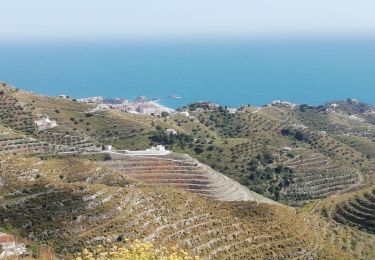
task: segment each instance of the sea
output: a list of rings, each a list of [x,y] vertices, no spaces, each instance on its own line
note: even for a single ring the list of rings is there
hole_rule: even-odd
[[[209,40],[133,41],[108,41],[32,42],[0,43],[0,81],[6,82],[19,88],[40,94],[56,96],[62,94],[77,98],[92,96],[101,96],[109,98],[126,98],[130,100],[140,96],[156,99],[161,103],[174,108],[198,101],[211,101],[224,105],[234,107],[246,104],[261,106],[276,100],[283,100],[301,104],[319,105],[329,101],[349,98],[353,98],[375,105],[375,38],[373,39],[311,39],[229,40]]]

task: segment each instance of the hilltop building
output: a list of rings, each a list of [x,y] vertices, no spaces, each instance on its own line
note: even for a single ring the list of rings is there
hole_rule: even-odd
[[[274,100],[270,105],[267,106],[283,105],[286,106],[293,108],[295,108],[299,105],[290,102],[278,100]]]

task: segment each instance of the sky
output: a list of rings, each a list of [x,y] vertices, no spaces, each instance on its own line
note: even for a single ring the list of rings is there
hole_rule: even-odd
[[[221,37],[265,37],[337,35],[375,34],[375,0],[183,0],[66,0],[62,1],[44,0],[0,0],[0,40],[61,39],[76,39],[147,38],[175,38],[184,37],[188,38]]]

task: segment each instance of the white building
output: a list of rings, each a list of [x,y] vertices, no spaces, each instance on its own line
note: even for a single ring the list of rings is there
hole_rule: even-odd
[[[285,152],[291,152],[292,150],[292,148],[290,147],[283,147],[282,151],[283,150]]]
[[[181,114],[188,118],[190,117],[190,113],[187,111],[181,111],[180,114]]]
[[[52,120],[47,117],[45,118],[44,118],[37,120],[34,122],[36,127],[38,131],[41,131],[53,128],[57,126],[58,126],[56,121],[54,120]]]
[[[237,112],[237,108],[227,108],[228,113],[231,114],[235,114]]]
[[[109,110],[111,107],[109,105],[105,104],[99,104],[97,107],[90,111],[92,113],[103,111]]]
[[[134,155],[144,156],[151,155],[167,155],[171,153],[171,151],[167,150],[166,149],[163,145],[156,145],[158,146],[154,146],[149,149],[143,150],[133,151],[125,150],[125,154]]]
[[[172,129],[166,129],[164,132],[165,134],[170,135],[177,135],[178,133],[176,130]]]
[[[283,105],[288,106],[292,108],[296,108],[298,105],[287,101],[275,100],[273,101],[272,101],[271,105]]]
[[[0,233],[0,246],[2,247],[2,251],[0,254],[0,259],[3,259],[7,257],[16,257],[22,255],[26,255],[27,251],[26,246],[22,243],[17,243],[14,236],[8,234],[2,233]]]
[[[335,103],[333,103],[329,105],[331,106],[329,107],[335,108],[339,107],[339,105]]]
[[[104,148],[105,151],[112,151],[113,149],[112,145],[105,145]]]

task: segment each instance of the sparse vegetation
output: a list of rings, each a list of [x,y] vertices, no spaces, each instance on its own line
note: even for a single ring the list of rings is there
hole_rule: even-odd
[[[130,260],[138,259],[147,260],[154,260],[158,259],[163,260],[200,260],[199,256],[192,256],[187,252],[183,250],[180,250],[174,247],[168,248],[163,247],[160,249],[155,248],[151,243],[143,243],[138,240],[131,243],[119,243],[111,245],[103,244],[105,245],[99,245],[93,250],[84,249],[76,258],[76,260],[89,260],[93,259],[102,260],[113,260],[117,259]]]

